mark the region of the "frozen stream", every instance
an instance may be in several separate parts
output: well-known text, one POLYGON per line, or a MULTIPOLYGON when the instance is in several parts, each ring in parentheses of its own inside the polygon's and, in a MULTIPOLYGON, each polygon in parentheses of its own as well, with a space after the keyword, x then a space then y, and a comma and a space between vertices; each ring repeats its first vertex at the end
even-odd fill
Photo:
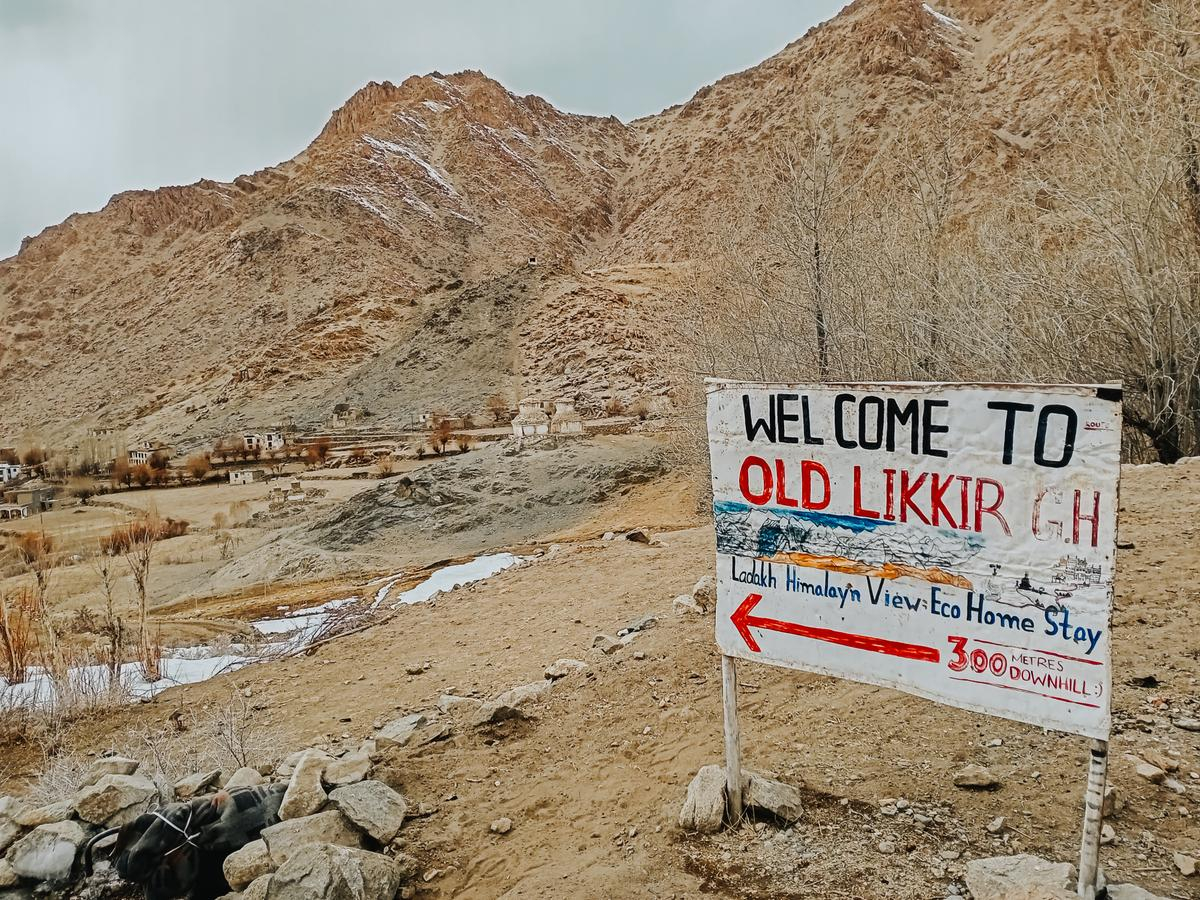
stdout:
MULTIPOLYGON (((279 635, 281 639, 256 647, 234 644, 221 653, 204 645, 171 651, 161 662, 162 680, 146 682, 137 663, 124 663, 119 674, 123 698, 131 701, 150 697, 172 686, 200 682, 264 659, 302 649, 318 637, 332 614, 346 607, 363 602, 361 597, 354 596, 331 601, 286 615, 252 622, 251 626, 262 635, 279 635)), ((522 557, 507 552, 480 556, 463 563, 443 567, 409 589, 392 596, 392 588, 407 577, 402 572, 372 582, 381 585, 372 596, 368 610, 425 602, 438 594, 489 578, 523 561, 522 557)), ((26 681, 13 685, 0 678, 0 710, 53 704, 55 697, 54 685, 41 669, 33 669, 26 681)), ((87 666, 72 669, 70 675, 81 701, 102 702, 108 689, 109 673, 105 666, 87 666)))

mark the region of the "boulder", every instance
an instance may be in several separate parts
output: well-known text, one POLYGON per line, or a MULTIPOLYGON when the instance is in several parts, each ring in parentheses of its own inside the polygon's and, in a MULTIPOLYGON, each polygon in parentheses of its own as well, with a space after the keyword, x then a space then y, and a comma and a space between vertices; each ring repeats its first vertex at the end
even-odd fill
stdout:
POLYGON ((746 808, 771 816, 783 824, 789 825, 801 819, 803 809, 800 791, 792 785, 752 773, 746 774, 743 791, 743 804, 746 808))
POLYGON ((233 773, 223 786, 227 790, 242 787, 251 787, 263 784, 265 780, 263 776, 257 769, 250 767, 241 767, 233 773))
POLYGON ((224 876, 233 890, 240 891, 260 876, 271 873, 275 868, 264 840, 258 839, 246 844, 226 857, 223 866, 224 876))
POLYGON ((1000 779, 984 766, 976 764, 969 764, 956 774, 953 779, 953 784, 957 787, 976 790, 996 790, 1001 784, 1000 779))
POLYGON ((497 723, 524 716, 518 708, 504 704, 496 700, 491 700, 482 704, 480 708, 472 718, 471 722, 476 728, 497 723))
POLYGON ((105 775, 134 775, 139 766, 139 762, 133 759, 119 756, 108 756, 95 760, 89 767, 79 782, 78 788, 82 789, 94 785, 105 775))
POLYGON ((1173 861, 1179 873, 1185 877, 1195 876, 1197 873, 1197 867, 1198 863, 1196 858, 1187 854, 1180 852, 1173 853, 1173 861))
POLYGON ((17 876, 48 882, 62 882, 70 878, 78 850, 85 841, 84 828, 76 821, 65 821, 38 826, 11 846, 5 858, 17 876))
POLYGON ((587 662, 575 659, 565 658, 558 660, 546 668, 544 674, 546 679, 553 680, 560 679, 587 668, 587 662))
POLYGON ((477 710, 482 705, 482 701, 476 698, 468 697, 463 697, 452 694, 444 694, 438 699, 437 704, 440 711, 451 714, 458 712, 477 710))
POLYGON ((692 590, 691 598, 702 610, 707 611, 715 608, 717 600, 717 591, 716 580, 713 575, 703 575, 696 583, 692 590))
POLYGON ((497 696, 494 700, 503 705, 518 708, 536 699, 552 687, 553 681, 544 679, 515 687, 497 696))
POLYGON ((1166 776, 1166 772, 1157 766, 1147 762, 1141 761, 1136 764, 1135 769, 1136 774, 1142 778, 1154 784, 1158 784, 1163 782, 1166 776))
POLYGON ((1167 773, 1174 773, 1178 771, 1180 767, 1180 761, 1177 759, 1155 749, 1148 749, 1139 752, 1138 756, 1146 762, 1161 769, 1167 773))
POLYGON ((0 801, 0 856, 10 846, 27 826, 23 825, 19 820, 22 815, 27 813, 28 809, 22 801, 13 797, 2 797, 0 801))
POLYGON ((391 788, 379 781, 363 781, 337 788, 330 795, 330 799, 336 808, 356 826, 382 844, 390 843, 399 832, 407 812, 407 803, 403 797, 391 788))
POLYGON ((176 782, 173 786, 174 795, 180 800, 189 800, 195 797, 211 791, 218 783, 222 774, 220 768, 208 772, 192 774, 176 782))
POLYGON ((266 900, 269 890, 269 886, 272 876, 271 874, 265 874, 260 876, 253 881, 242 891, 241 896, 242 900, 266 900))
POLYGON ((96 783, 80 791, 75 797, 74 807, 79 818, 87 822, 108 827, 118 827, 132 822, 135 818, 158 804, 160 797, 159 790, 152 780, 143 775, 105 774, 96 783))
POLYGON ((378 750, 382 751, 394 747, 403 747, 411 740, 416 731, 428 722, 428 718, 422 713, 414 713, 389 723, 377 732, 374 737, 378 750))
POLYGON ((322 784, 322 775, 331 758, 319 750, 309 749, 297 762, 279 809, 280 818, 285 820, 310 816, 320 811, 324 806, 328 798, 322 784))
POLYGON ((672 611, 677 615, 703 615, 705 611, 690 595, 678 595, 672 602, 672 611))
POLYGON ((1169 899, 1152 893, 1136 885, 1130 884, 1108 885, 1107 892, 1108 900, 1167 900, 1169 899))
POLYGON ((361 834, 347 818, 337 809, 331 809, 310 816, 283 821, 263 829, 261 837, 265 842, 273 863, 278 866, 286 862, 295 851, 319 844, 336 844, 354 847, 361 846, 362 840, 361 834))
POLYGON ((14 817, 18 825, 28 828, 36 827, 40 825, 64 821, 73 817, 75 812, 73 798, 65 798, 58 801, 38 807, 24 809, 14 817))
POLYGON ((363 850, 327 844, 310 847, 308 852, 294 856, 271 876, 266 893, 267 900, 393 900, 399 889, 403 878, 402 865, 384 855, 363 850))
POLYGON ((640 527, 626 532, 625 539, 632 542, 644 544, 648 544, 652 543, 652 537, 648 529, 640 527))
POLYGON ((966 865, 965 882, 975 900, 1076 900, 1076 868, 1069 863, 1054 863, 1032 855, 1016 855, 972 860, 966 865))
POLYGON ((553 680, 543 680, 515 687, 482 704, 472 719, 472 724, 477 727, 491 724, 522 716, 521 707, 538 698, 554 684, 553 680))
POLYGON ((621 648, 623 645, 618 639, 606 634, 598 634, 593 641, 593 649, 598 650, 605 655, 611 655, 621 648))
POLYGON ((726 775, 724 767, 717 765, 706 765, 700 769, 689 785, 686 798, 680 813, 679 820, 680 827, 687 831, 694 831, 704 833, 714 833, 720 830, 723 823, 726 805, 726 775))
POLYGON ((19 878, 8 861, 0 858, 0 890, 16 886, 19 882, 19 878))
POLYGON ((326 766, 323 777, 324 783, 331 788, 360 782, 370 773, 372 764, 368 752, 361 747, 359 750, 332 761, 326 766))

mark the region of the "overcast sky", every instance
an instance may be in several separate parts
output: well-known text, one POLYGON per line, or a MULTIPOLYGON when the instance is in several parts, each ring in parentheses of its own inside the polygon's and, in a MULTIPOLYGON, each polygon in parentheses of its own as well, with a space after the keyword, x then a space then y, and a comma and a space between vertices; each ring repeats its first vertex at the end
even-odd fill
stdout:
POLYGON ((536 93, 568 111, 636 118, 688 99, 699 87, 769 56, 844 5, 844 0, 439 0, 376 2, 365 0, 103 0, 0 0, 0 259, 16 252, 21 239, 76 212, 100 209, 116 191, 192 182, 203 177, 225 180, 293 157, 318 133, 332 111, 369 80, 400 82, 410 74, 478 68, 519 94, 536 93))

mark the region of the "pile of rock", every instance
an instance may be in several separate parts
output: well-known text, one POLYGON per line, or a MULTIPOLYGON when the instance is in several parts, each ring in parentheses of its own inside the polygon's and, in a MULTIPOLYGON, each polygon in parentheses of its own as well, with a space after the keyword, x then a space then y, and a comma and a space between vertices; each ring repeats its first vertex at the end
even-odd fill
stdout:
MULTIPOLYGON (((62 889, 83 881, 81 853, 89 838, 104 829, 122 826, 167 803, 203 795, 217 788, 245 787, 275 781, 288 783, 280 809, 280 821, 224 860, 224 875, 234 892, 228 897, 261 900, 383 900, 412 896, 416 889, 406 883, 417 874, 417 861, 402 851, 398 839, 408 811, 406 799, 382 781, 371 779, 373 760, 383 748, 403 745, 430 733, 429 722, 424 718, 405 735, 403 719, 382 728, 376 738, 339 757, 314 748, 295 753, 274 769, 241 768, 227 775, 218 770, 195 773, 174 783, 139 773, 139 761, 117 756, 96 759, 71 797, 38 807, 14 797, 0 797, 0 891, 62 889)), ((87 887, 90 896, 104 896, 116 877, 102 862, 87 887)))

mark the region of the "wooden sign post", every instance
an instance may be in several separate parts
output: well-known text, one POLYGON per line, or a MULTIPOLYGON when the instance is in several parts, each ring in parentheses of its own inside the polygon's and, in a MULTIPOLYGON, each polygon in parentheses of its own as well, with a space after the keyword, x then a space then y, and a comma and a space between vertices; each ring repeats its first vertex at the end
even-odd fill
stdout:
POLYGON ((1110 627, 1120 465, 1121 391, 1117 386, 935 384, 764 385, 709 380, 708 421, 717 544, 717 642, 721 651, 728 816, 736 823, 742 815, 744 789, 737 704, 737 658, 904 690, 942 703, 1092 738, 1077 892, 1094 900, 1110 725, 1110 627))

